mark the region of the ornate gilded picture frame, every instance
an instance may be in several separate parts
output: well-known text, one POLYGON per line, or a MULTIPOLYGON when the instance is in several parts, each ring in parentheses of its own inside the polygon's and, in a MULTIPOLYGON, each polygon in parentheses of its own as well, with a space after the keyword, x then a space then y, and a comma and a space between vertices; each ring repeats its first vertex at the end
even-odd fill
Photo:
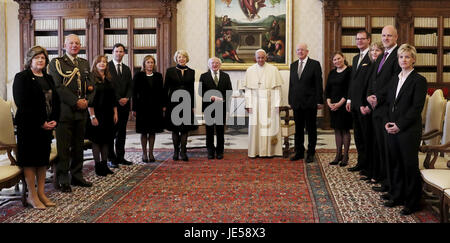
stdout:
POLYGON ((222 69, 227 70, 245 70, 255 63, 255 51, 259 49, 264 49, 268 55, 268 62, 275 65, 280 69, 289 69, 289 65, 292 59, 291 52, 292 54, 292 0, 210 0, 210 57, 215 56, 223 60, 222 69))

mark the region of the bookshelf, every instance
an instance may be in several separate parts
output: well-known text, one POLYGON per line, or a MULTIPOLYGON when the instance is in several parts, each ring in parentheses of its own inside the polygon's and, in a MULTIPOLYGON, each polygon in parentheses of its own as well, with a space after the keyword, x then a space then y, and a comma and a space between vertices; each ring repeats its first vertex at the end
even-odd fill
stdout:
POLYGON ((59 28, 59 19, 48 19, 34 19, 34 29, 33 34, 34 36, 32 45, 38 45, 43 47, 47 49, 49 55, 49 59, 51 59, 59 56, 60 43, 59 28))
MULTIPOLYGON (((427 78, 429 88, 450 88, 450 1, 434 0, 381 0, 377 1, 367 0, 323 0, 324 16, 324 61, 323 65, 325 82, 332 67, 331 56, 335 51, 341 50, 350 64, 351 58, 359 53, 354 41, 358 29, 365 29, 372 34, 372 43, 381 40, 382 28, 386 25, 393 25, 398 29, 398 44, 409 43, 415 46, 418 52, 415 69, 427 78)), ((329 117, 326 110, 322 128, 329 128, 329 117)))
MULTIPOLYGON (((365 16, 343 16, 340 21, 341 21, 340 32, 341 30, 341 36, 340 49, 343 53, 347 61, 351 64, 353 57, 359 54, 359 50, 356 45, 356 35, 358 31, 363 30, 367 30, 371 33, 372 37, 372 43, 375 42, 381 41, 381 36, 382 28, 386 25, 395 25, 395 17, 391 16, 375 16, 367 15, 365 16)), ((331 69, 334 67, 330 67, 331 69)))
POLYGON ((87 59, 87 48, 86 23, 86 19, 82 18, 63 18, 59 17, 55 18, 35 19, 33 24, 34 28, 32 33, 34 37, 31 45, 39 45, 47 49, 49 56, 50 60, 56 57, 60 56, 64 54, 64 40, 66 36, 72 34, 76 34, 79 36, 81 44, 81 50, 79 56, 87 59))
POLYGON ((157 48, 158 44, 157 33, 157 18, 139 17, 135 17, 132 22, 133 24, 133 47, 134 45, 133 54, 133 65, 134 69, 141 69, 144 57, 148 55, 152 55, 158 63, 158 57, 157 48))
POLYGON ((108 57, 108 61, 112 60, 112 53, 113 47, 116 43, 120 43, 124 45, 126 53, 123 58, 123 63, 129 66, 129 55, 128 53, 130 49, 128 40, 129 34, 128 17, 115 17, 111 18, 105 17, 103 20, 103 27, 104 25, 103 34, 103 41, 100 42, 103 44, 103 53, 108 57))
POLYGON ((104 18, 103 52, 111 61, 112 57, 112 52, 113 46, 117 43, 122 43, 126 48, 126 53, 123 62, 132 68, 134 72, 141 69, 143 58, 148 55, 152 55, 159 63, 158 56, 158 37, 157 32, 158 20, 157 18, 133 16, 124 16, 122 17, 118 17, 104 18))
POLYGON ((342 20, 341 35, 341 49, 347 62, 351 63, 354 56, 359 54, 359 50, 356 45, 356 41, 355 37, 358 31, 362 29, 366 29, 367 21, 365 16, 343 16, 341 22, 342 20))
POLYGON ((164 70, 173 65, 172 57, 176 47, 176 5, 179 0, 130 0, 126 1, 108 0, 82 0, 78 1, 56 0, 49 1, 33 0, 15 0, 19 5, 20 39, 21 63, 23 63, 23 57, 30 47, 37 44, 44 46, 52 57, 62 56, 64 52, 64 37, 70 34, 77 34, 83 44, 79 56, 88 59, 91 64, 93 58, 101 53, 107 55, 110 61, 112 57, 112 48, 115 43, 122 43, 126 48, 126 54, 123 61, 131 68, 133 73, 141 68, 143 56, 150 54, 154 56, 157 61, 158 70, 164 70))
POLYGON ((415 69, 426 78, 428 83, 437 83, 438 74, 438 52, 439 54, 438 37, 439 29, 437 17, 424 17, 414 17, 413 38, 413 44, 416 48, 417 52, 416 62, 415 65, 415 69))
MULTIPOLYGON (((427 78, 429 88, 450 88, 450 1, 432 0, 382 0, 378 1, 362 0, 324 0, 325 27, 324 32, 324 44, 325 60, 330 60, 332 53, 338 50, 342 50, 348 60, 358 53, 354 40, 356 32, 360 29, 365 29, 372 34, 372 42, 380 41, 382 28, 386 25, 395 25, 399 35, 398 44, 409 43, 415 46, 418 53, 415 67, 417 71, 427 78)), ((324 67, 325 76, 333 68, 331 62, 325 62, 324 67)))
POLYGON ((450 83, 450 16, 443 18, 443 56, 443 74, 442 81, 445 83, 450 83))

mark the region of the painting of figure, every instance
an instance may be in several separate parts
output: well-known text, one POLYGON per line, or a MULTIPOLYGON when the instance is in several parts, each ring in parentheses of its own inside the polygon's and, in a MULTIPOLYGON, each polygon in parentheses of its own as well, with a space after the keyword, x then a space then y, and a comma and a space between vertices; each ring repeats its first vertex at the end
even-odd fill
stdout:
POLYGON ((213 0, 210 5, 210 22, 211 29, 210 34, 211 56, 215 56, 221 59, 224 69, 237 70, 244 70, 255 62, 254 55, 255 51, 259 49, 264 49, 268 55, 268 62, 272 63, 283 69, 288 69, 288 63, 290 62, 291 38, 291 31, 292 21, 291 17, 292 5, 292 0, 213 0))
POLYGON ((249 19, 260 18, 260 17, 258 14, 259 10, 267 5, 264 4, 265 0, 239 0, 240 4, 240 6, 243 12, 249 19))

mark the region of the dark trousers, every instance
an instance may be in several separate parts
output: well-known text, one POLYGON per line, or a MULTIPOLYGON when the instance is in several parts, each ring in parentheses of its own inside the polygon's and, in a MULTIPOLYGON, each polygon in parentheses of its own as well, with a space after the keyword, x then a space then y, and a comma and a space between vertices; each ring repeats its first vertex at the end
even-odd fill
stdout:
POLYGON ((371 157, 373 156, 372 151, 372 142, 373 138, 371 114, 366 115, 362 115, 360 111, 352 110, 353 124, 355 145, 356 145, 358 155, 357 162, 357 166, 361 167, 363 171, 367 176, 371 177, 371 165, 372 161, 371 157))
POLYGON ((305 150, 304 145, 304 132, 305 126, 308 136, 308 148, 307 155, 315 155, 315 149, 317 141, 317 126, 316 121, 317 115, 317 111, 316 107, 311 109, 296 109, 292 111, 294 111, 295 131, 296 129, 295 138, 295 150, 296 154, 303 155, 305 150))
POLYGON ((223 154, 224 150, 224 125, 209 125, 211 126, 206 125, 206 144, 208 152, 208 153, 212 154, 216 153, 217 154, 223 154), (216 132, 217 144, 216 148, 214 145, 214 128, 216 132))
POLYGON ((130 108, 129 104, 125 106, 118 105, 117 109, 118 113, 118 120, 117 124, 115 124, 113 132, 114 134, 114 139, 110 142, 109 147, 109 156, 108 156, 112 161, 117 160, 123 160, 124 158, 125 152, 126 132, 127 124, 129 116, 130 108), (115 141, 115 145, 114 147, 114 143, 115 141), (115 146, 115 150, 114 152, 114 148, 115 146))
POLYGON ((388 165, 388 161, 389 157, 388 158, 387 138, 387 134, 381 117, 374 114, 372 119, 373 125, 373 132, 375 136, 373 151, 373 177, 381 182, 383 186, 388 187, 390 186, 389 177, 389 173, 390 173, 388 165))
POLYGON ((418 157, 418 151, 420 143, 420 140, 414 141, 403 134, 400 133, 395 135, 388 134, 389 159, 389 166, 390 170, 389 177, 389 181, 391 182, 389 192, 392 200, 401 202, 405 202, 404 206, 413 209, 419 206, 422 193, 422 181, 418 165, 419 164, 418 157))
POLYGON ((55 166, 56 172, 55 178, 57 184, 70 184, 69 170, 72 177, 79 180, 83 179, 82 171, 83 163, 83 148, 86 124, 86 120, 82 120, 66 121, 59 122, 59 123, 56 129, 58 160, 55 166))

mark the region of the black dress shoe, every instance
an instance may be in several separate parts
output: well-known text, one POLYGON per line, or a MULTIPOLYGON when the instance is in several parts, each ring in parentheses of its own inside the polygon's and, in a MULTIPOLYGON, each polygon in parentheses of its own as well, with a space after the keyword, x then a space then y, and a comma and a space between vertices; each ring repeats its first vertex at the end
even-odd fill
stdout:
POLYGON ((329 165, 338 165, 339 163, 339 161, 335 160, 331 162, 330 161, 329 165))
POLYGON ((386 200, 390 200, 391 197, 390 194, 386 193, 387 194, 382 194, 380 197, 381 199, 386 200))
POLYGON ((215 158, 214 154, 208 154, 208 159, 214 159, 215 158))
POLYGON ((181 153, 180 156, 183 161, 189 161, 187 154, 183 153, 181 153))
POLYGON ((314 162, 314 155, 308 155, 306 159, 306 163, 310 163, 314 162))
POLYGON ((393 200, 389 200, 385 202, 384 205, 384 206, 389 207, 394 207, 400 205, 401 205, 401 203, 397 201, 393 200))
POLYGON ((219 160, 223 159, 224 155, 223 157, 223 154, 219 154, 215 157, 219 160))
POLYGON ((125 159, 121 159, 119 162, 119 164, 128 165, 132 165, 133 163, 129 161, 128 161, 125 159))
POLYGON ((356 166, 349 168, 348 167, 348 171, 353 172, 360 171, 361 169, 361 167, 357 165, 356 166))
POLYGON ((342 159, 339 165, 340 167, 344 167, 348 165, 348 161, 349 159, 348 154, 345 154, 342 159))
POLYGON ((290 157, 290 161, 295 161, 299 160, 304 159, 304 155, 299 154, 301 153, 296 153, 294 156, 290 157))
POLYGON ((175 148, 173 156, 173 160, 175 161, 179 160, 179 150, 176 150, 175 148))
POLYGON ((346 161, 341 161, 339 164, 340 167, 344 167, 348 165, 348 162, 346 161))
POLYGON ((342 155, 336 155, 335 159, 328 164, 331 165, 338 165, 341 160, 342 162, 342 155))
POLYGON ((72 180, 71 184, 75 186, 86 187, 92 187, 93 184, 92 183, 85 180, 72 179, 72 180))
POLYGON ((377 192, 387 192, 387 188, 383 186, 373 186, 372 189, 377 192))
POLYGON ((401 216, 402 215, 406 215, 404 216, 409 215, 411 214, 415 211, 409 208, 405 207, 400 211, 401 216))
POLYGON ((72 192, 71 186, 67 184, 59 184, 57 188, 59 190, 62 192, 64 192, 68 193, 72 192))

